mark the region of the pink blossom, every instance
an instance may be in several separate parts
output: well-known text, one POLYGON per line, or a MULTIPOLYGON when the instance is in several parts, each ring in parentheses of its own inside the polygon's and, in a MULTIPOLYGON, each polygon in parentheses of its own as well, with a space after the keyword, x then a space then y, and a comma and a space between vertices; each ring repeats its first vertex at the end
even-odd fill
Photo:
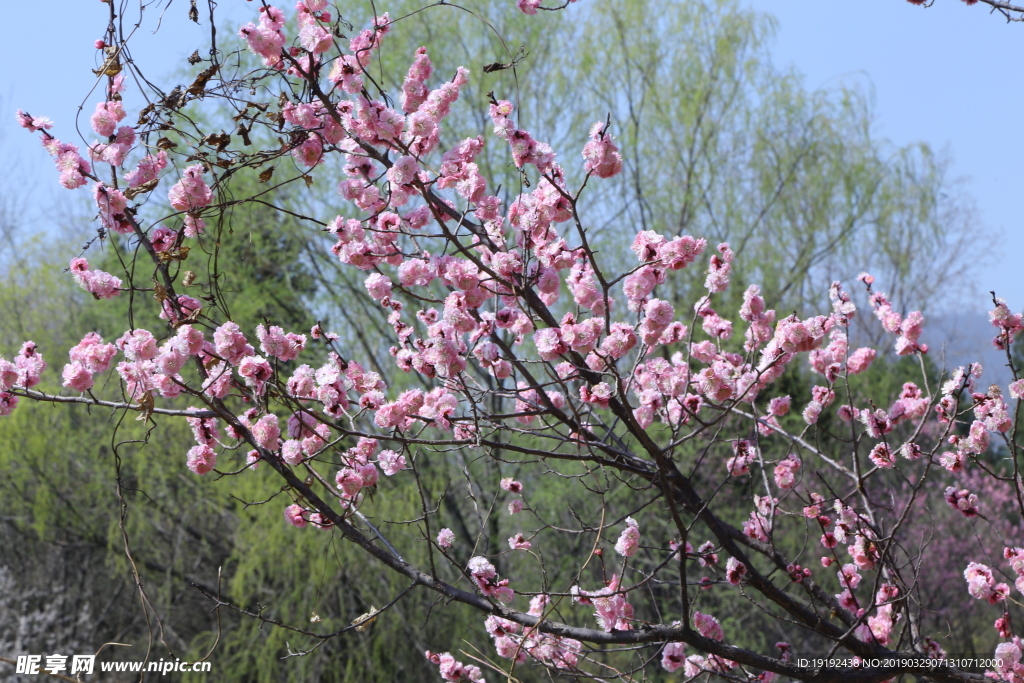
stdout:
POLYGON ((251 428, 251 432, 258 445, 268 450, 276 450, 278 447, 278 443, 280 435, 280 430, 277 416, 273 414, 267 414, 255 422, 251 428))
POLYGON ((92 127, 97 134, 103 136, 113 136, 117 123, 124 119, 125 113, 121 101, 98 102, 95 111, 90 119, 92 127))
POLYGON ((967 582, 969 595, 977 599, 983 599, 993 604, 1006 599, 1009 592, 1009 587, 1005 583, 996 584, 992 571, 988 566, 978 563, 970 562, 964 572, 964 577, 967 582))
POLYGON ((192 297, 185 295, 179 294, 174 296, 170 296, 163 301, 159 315, 161 319, 167 320, 175 323, 179 322, 183 319, 190 319, 194 318, 195 314, 203 308, 202 303, 192 297))
POLYGON ((301 529, 307 525, 307 521, 305 517, 305 510, 300 506, 296 504, 292 504, 286 508, 284 512, 285 520, 290 524, 301 529))
POLYGON ((455 540, 455 536, 451 529, 447 528, 442 528, 437 536, 437 542, 438 546, 444 549, 448 549, 451 548, 455 540))
POLYGON ((895 456, 886 443, 882 442, 875 445, 869 454, 869 458, 878 468, 889 469, 893 467, 895 463, 895 456))
POLYGON ((512 493, 521 494, 523 491, 522 483, 511 478, 503 478, 500 482, 500 487, 504 490, 512 493))
POLYGON ((626 527, 621 533, 615 545, 615 549, 617 553, 625 557, 630 557, 635 554, 639 546, 639 542, 640 534, 637 522, 631 517, 626 517, 626 527))
POLYGON ((544 328, 537 331, 534 335, 534 340, 539 354, 542 359, 549 361, 557 359, 562 354, 569 350, 562 340, 559 328, 544 328))
POLYGON ((373 463, 366 463, 358 467, 357 471, 361 480, 363 488, 367 488, 376 486, 379 478, 379 474, 377 468, 373 463))
POLYGON ((293 466, 300 464, 304 460, 304 455, 302 449, 302 444, 299 440, 289 439, 283 442, 281 449, 281 457, 284 462, 293 466))
POLYGON ((724 634, 720 624, 717 619, 712 616, 701 613, 698 611, 694 613, 694 626, 701 635, 712 640, 721 641, 724 639, 724 634))
POLYGON ((728 286, 728 280, 731 269, 731 264, 733 257, 733 252, 727 243, 723 243, 718 245, 717 249, 719 253, 712 256, 710 260, 708 274, 705 283, 705 287, 711 292, 724 292, 728 286))
POLYGON ((93 384, 93 374, 85 367, 81 363, 73 362, 65 366, 62 374, 63 378, 63 386, 68 387, 83 393, 92 388, 93 384))
MULTIPOLYGON (((0 357, 0 391, 6 392, 18 383, 19 371, 16 365, 0 357)), ((72 354, 72 360, 82 362, 72 354)))
POLYGON ((483 595, 490 597, 494 597, 502 603, 510 603, 514 597, 514 592, 507 587, 508 579, 497 581, 497 574, 492 564, 482 557, 476 556, 469 561, 468 570, 474 583, 483 595))
POLYGON ((14 365, 18 373, 17 384, 25 388, 31 388, 39 383, 41 374, 47 366, 36 344, 32 341, 26 341, 22 346, 18 354, 14 359, 14 365))
POLYGON ((229 364, 238 365, 245 358, 254 355, 254 348, 248 344, 238 325, 232 321, 227 321, 214 331, 213 340, 217 354, 224 358, 229 364))
POLYGON ((1017 400, 1024 399, 1024 378, 1011 383, 1009 386, 1009 393, 1012 398, 1017 400))
POLYGON ((662 654, 661 664, 664 669, 669 672, 674 672, 685 664, 686 660, 685 653, 685 643, 681 642, 673 642, 665 645, 662 654))
POLYGON ((216 464, 216 453, 210 445, 201 444, 189 449, 187 456, 187 467, 196 474, 203 475, 213 470, 216 464))
POLYGON ((876 357, 876 352, 873 348, 864 347, 856 350, 847 360, 847 366, 849 374, 858 374, 865 371, 876 357))
POLYGON ((743 577, 746 573, 747 569, 745 565, 737 560, 735 557, 730 557, 726 566, 726 578, 729 583, 733 585, 739 585, 742 581, 743 577))
POLYGON ((76 258, 71 261, 69 269, 73 278, 80 287, 98 299, 108 299, 119 295, 122 284, 120 279, 108 273, 98 270, 90 270, 85 258, 76 258))
MULTIPOLYGON (((582 154, 585 161, 584 170, 601 178, 609 178, 615 176, 621 171, 623 161, 613 137, 608 133, 604 122, 597 122, 590 129, 591 140, 584 147, 582 154)), ((540 4, 539 0, 522 0, 517 4, 523 12, 529 14, 535 13, 536 7, 540 4), (525 8, 532 6, 533 11, 529 11, 525 8)))
POLYGON ((47 117, 32 117, 19 109, 16 113, 16 119, 19 125, 31 132, 36 132, 40 130, 47 130, 53 127, 53 122, 47 117))
POLYGON ((159 172, 166 168, 168 161, 167 152, 161 149, 156 156, 148 155, 142 158, 135 169, 125 174, 124 176, 130 187, 135 188, 157 179, 159 172))
POLYGON ((185 169, 182 179, 169 190, 168 197, 171 206, 178 211, 188 211, 208 206, 212 200, 212 189, 203 181, 202 176, 205 171, 201 164, 196 164, 185 169))
POLYGON ((530 15, 534 15, 537 13, 537 9, 543 0, 516 0, 516 5, 519 10, 525 14, 530 15))
MULTIPOLYGON (((79 363, 91 373, 101 373, 107 370, 113 357, 118 352, 114 344, 103 344, 102 339, 96 332, 90 332, 74 347, 70 350, 69 355, 72 362, 79 363)), ((4 386, 2 365, 6 362, 0 359, 0 389, 4 386)))
POLYGON ((10 414, 16 406, 19 401, 19 397, 6 391, 0 391, 0 417, 4 417, 10 415, 10 414))
POLYGON ((452 683, 487 683, 481 671, 476 665, 465 665, 455 660, 453 656, 447 652, 439 655, 432 653, 428 650, 424 653, 428 660, 439 666, 440 674, 443 680, 452 683))
POLYGON ((978 499, 976 495, 971 493, 966 489, 962 489, 958 490, 954 487, 950 486, 945 489, 944 494, 945 499, 948 504, 966 517, 978 516, 978 499))
POLYGON ((293 360, 306 347, 306 336, 293 333, 284 333, 283 329, 277 326, 270 326, 268 330, 262 323, 256 327, 256 335, 260 343, 261 350, 268 355, 278 358, 283 361, 293 360))
POLYGON ((529 550, 532 546, 531 542, 521 533, 518 533, 514 536, 509 538, 508 541, 509 545, 512 550, 529 550))
POLYGON ((801 461, 792 455, 777 464, 774 471, 774 480, 777 486, 782 489, 791 489, 795 485, 796 475, 801 466, 801 461))
POLYGON ((126 357, 130 360, 137 361, 143 361, 153 359, 158 354, 158 350, 155 339, 149 331, 142 329, 137 329, 132 331, 127 332, 115 342, 116 346, 124 352, 126 357))
POLYGON ((508 512, 510 515, 518 513, 522 511, 523 507, 523 500, 515 499, 510 501, 508 505, 508 512))
POLYGON ((837 573, 840 585, 851 590, 855 590, 862 579, 855 564, 847 564, 837 573))
POLYGON ((337 487, 341 489, 347 497, 352 498, 356 496, 364 486, 362 477, 358 471, 352 468, 344 468, 337 473, 335 478, 337 487))
POLYGON ((386 476, 392 476, 399 471, 406 469, 407 465, 404 455, 391 450, 382 450, 378 457, 378 461, 383 471, 386 476))
POLYGON ((202 387, 204 393, 214 398, 223 398, 227 395, 231 388, 232 380, 232 375, 230 367, 225 363, 218 363, 207 369, 207 377, 204 381, 202 387))
POLYGON ((784 396, 771 399, 769 403, 769 412, 773 415, 780 417, 786 415, 789 411, 791 403, 791 396, 784 396))
POLYGON ((266 383, 273 375, 273 370, 268 362, 263 358, 259 356, 247 356, 238 364, 238 373, 243 378, 247 385, 252 386, 256 394, 262 394, 266 383))

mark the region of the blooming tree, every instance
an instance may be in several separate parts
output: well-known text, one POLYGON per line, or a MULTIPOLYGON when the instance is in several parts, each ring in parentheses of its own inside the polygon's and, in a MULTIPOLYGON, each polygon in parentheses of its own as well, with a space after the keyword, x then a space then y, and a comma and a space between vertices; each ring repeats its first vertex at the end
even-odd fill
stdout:
MULTIPOLYGON (((402 23, 381 12, 346 42, 344 18, 324 0, 300 0, 293 13, 263 3, 237 32, 258 65, 214 52, 191 86, 129 114, 122 98, 132 70, 111 4, 109 33, 97 43, 104 96, 89 119, 98 139, 83 147, 60 140, 50 119, 18 111, 20 126, 39 135, 67 189, 89 188, 100 231, 138 255, 118 276, 92 266, 86 253, 70 261, 69 276, 98 300, 149 296, 161 327, 128 327, 114 340, 90 332, 63 357, 28 340, 11 360, 0 360, 0 416, 26 401, 79 403, 138 414, 140 421, 187 420, 196 442, 182 445, 179 465, 197 476, 276 477, 288 498, 265 523, 290 524, 296 533, 334 533, 419 589, 473 609, 493 642, 494 656, 425 652, 444 681, 480 681, 530 666, 577 678, 630 680, 643 668, 744 680, 886 680, 908 672, 944 681, 982 680, 978 668, 945 658, 938 633, 926 629, 918 579, 930 565, 951 560, 934 554, 914 525, 936 500, 964 524, 992 515, 982 482, 1009 490, 1015 513, 1024 518, 1024 485, 1018 471, 1017 419, 1024 387, 1009 352, 1023 319, 994 298, 991 319, 1015 380, 1007 387, 979 387, 980 365, 956 368, 936 384, 926 367, 925 319, 918 310, 903 314, 866 273, 848 288, 836 281, 827 293, 831 306, 807 315, 775 313, 756 284, 732 282, 733 247, 695 235, 636 230, 627 267, 595 250, 583 200, 624 168, 612 121, 600 115, 576 150, 558 151, 521 125, 513 102, 494 93, 486 104, 493 135, 456 141, 445 138, 445 119, 459 101, 471 73, 435 74, 427 47, 410 54, 401 92, 388 93, 372 66, 381 46, 402 23), (385 376, 314 319, 308 331, 288 331, 271 321, 246 330, 228 318, 216 297, 192 297, 188 256, 213 241, 206 222, 233 201, 223 190, 233 174, 258 173, 261 183, 312 182, 312 173, 338 173, 338 199, 325 199, 321 216, 301 216, 341 264, 365 274, 365 296, 387 314, 394 374, 385 376), (519 529, 502 548, 484 547, 443 525, 437 491, 419 477, 423 460, 454 455, 492 461, 499 476, 470 482, 475 504, 516 521, 519 529), (531 498, 531 484, 544 474, 594 499, 594 514, 565 526, 531 498), (917 359, 922 375, 893 396, 863 395, 856 380, 882 357, 917 359), (506 147, 522 181, 518 192, 499 191, 475 162, 485 144, 506 147), (422 511, 416 519, 387 519, 389 487, 401 477, 417 481, 422 511), (738 606, 774 623, 784 638, 770 646, 725 619, 738 606), (690 302, 661 299, 659 289, 686 268, 705 274, 703 290, 690 302), (875 317, 888 336, 884 348, 852 348, 852 328, 875 317), (545 552, 571 540, 585 542, 568 573, 548 567, 545 552), (235 127, 230 135, 183 111, 231 107, 235 127), (781 389, 782 378, 806 367, 814 379, 804 401, 781 389), (61 394, 36 389, 47 366, 44 355, 63 368, 61 394), (798 652, 849 658, 846 665, 823 668, 798 652), (415 565, 403 543, 422 547, 427 562, 415 565), (564 166, 582 167, 584 181, 570 185, 564 166), (416 528, 415 538, 388 534, 396 523, 416 528), (742 306, 729 311, 729 291, 742 291, 742 306)), ((994 533, 1000 558, 954 556, 963 591, 994 619, 991 678, 1024 681, 1023 651, 1008 608, 1024 588, 1024 549, 994 533)), ((351 625, 361 631, 403 597, 407 590, 351 625)), ((517 0, 524 13, 558 8, 517 0)))

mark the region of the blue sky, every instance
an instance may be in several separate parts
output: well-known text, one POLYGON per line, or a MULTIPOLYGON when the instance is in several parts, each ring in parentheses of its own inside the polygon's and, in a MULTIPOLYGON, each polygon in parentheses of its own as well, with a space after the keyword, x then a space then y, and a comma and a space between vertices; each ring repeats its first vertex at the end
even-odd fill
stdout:
MULTIPOLYGON (((1024 172, 1024 139, 1017 131, 1016 115, 1024 109, 1024 93, 1019 84, 1019 63, 1024 43, 1024 25, 1008 24, 979 5, 969 7, 956 0, 938 0, 927 10, 899 0, 745 0, 749 6, 776 15, 780 29, 772 51, 777 65, 792 65, 806 76, 807 87, 832 87, 852 82, 874 89, 878 132, 899 145, 922 140, 949 153, 953 160, 953 174, 965 178, 966 188, 977 202, 979 220, 992 236, 975 247, 988 264, 977 272, 977 311, 985 310, 988 290, 995 289, 1017 312, 1024 307, 1024 267, 1017 265, 1024 250, 1024 217, 1018 200, 1024 172)), ((95 0, 65 0, 47 11, 45 29, 12 31, 0 47, 7 73, 0 85, 0 103, 7 112, 0 116, 0 149, 15 164, 6 172, 29 180, 27 224, 43 227, 53 219, 43 209, 73 198, 57 185, 51 161, 32 136, 14 126, 13 110, 19 108, 55 119, 57 136, 73 141, 73 120, 78 104, 85 104, 79 127, 88 133, 88 116, 98 98, 91 94, 96 54, 92 41, 102 36, 108 6, 95 0)), ((163 14, 161 31, 150 36, 164 5, 152 4, 132 48, 139 62, 167 72, 178 67, 193 50, 206 44, 208 28, 187 22, 187 1, 174 0, 163 14)), ((11 3, 4 12, 10 26, 27 27, 39 24, 38 11, 26 3, 11 3)), ((224 27, 232 29, 256 11, 256 4, 237 0, 222 0, 220 10, 236 19, 224 27)), ((125 16, 133 24, 136 16, 125 16)))
POLYGON ((899 0, 745 0, 749 6, 776 15, 780 25, 773 52, 777 65, 793 65, 805 75, 808 88, 827 87, 854 82, 874 88, 878 132, 900 145, 922 140, 952 156, 954 176, 964 177, 967 191, 975 198, 981 223, 993 236, 976 246, 978 256, 988 258, 988 266, 976 272, 978 306, 985 311, 990 289, 1007 300, 1014 312, 1024 307, 1024 209, 1020 202, 1024 177, 1024 138, 1016 131, 1018 114, 1024 111, 1024 92, 1020 85, 1020 66, 1024 51, 1024 24, 1011 24, 987 11, 984 5, 967 6, 958 0, 938 0, 928 9, 899 0), (997 243, 995 232, 1003 236, 997 243))

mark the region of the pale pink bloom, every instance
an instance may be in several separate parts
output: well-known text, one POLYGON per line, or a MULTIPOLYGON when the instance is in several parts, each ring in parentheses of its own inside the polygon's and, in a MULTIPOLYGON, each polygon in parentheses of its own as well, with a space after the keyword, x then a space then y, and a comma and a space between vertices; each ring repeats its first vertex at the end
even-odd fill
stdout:
POLYGON ((791 455, 790 457, 779 462, 776 466, 774 472, 774 479, 777 486, 782 489, 791 489, 795 485, 796 475, 800 468, 801 464, 800 460, 791 455))
MULTIPOLYGON (((585 161, 584 168, 585 172, 594 174, 601 178, 609 178, 618 174, 622 168, 623 161, 613 137, 608 133, 604 122, 597 122, 591 127, 590 134, 591 140, 585 146, 582 152, 585 161)), ((536 13, 536 7, 540 4, 539 0, 520 0, 517 4, 521 11, 528 14, 536 13)))
POLYGON ((889 448, 887 444, 883 442, 875 445, 869 454, 869 458, 878 468, 889 469, 893 467, 895 463, 895 455, 889 448))
POLYGON ((438 546, 444 549, 448 549, 451 548, 455 540, 455 536, 451 529, 447 528, 442 528, 437 536, 437 542, 438 546))
POLYGON ((497 581, 497 574, 492 564, 484 558, 478 556, 469 560, 468 570, 474 583, 483 595, 496 598, 503 603, 510 603, 514 597, 514 592, 507 587, 508 579, 497 581))
POLYGON ((772 415, 781 417, 788 413, 791 405, 791 396, 784 396, 771 399, 769 402, 769 411, 772 415))
POLYGON ((537 9, 540 5, 542 0, 516 0, 516 5, 519 10, 525 14, 530 15, 534 15, 537 13, 537 9))
POLYGON ((95 111, 90 119, 92 127, 97 134, 106 137, 113 135, 117 124, 126 116, 121 101, 98 102, 95 111))
POLYGON ((730 557, 726 566, 726 578, 729 583, 733 585, 739 585, 742 581, 743 577, 746 573, 747 569, 745 565, 737 560, 735 557, 730 557))
POLYGON ((167 165, 168 161, 167 152, 161 149, 156 156, 149 155, 144 157, 139 163, 136 168, 129 172, 124 176, 130 187, 138 187, 157 178, 159 174, 167 165))
POLYGON ((1009 393, 1012 398, 1017 400, 1024 399, 1024 378, 1011 383, 1009 386, 1009 393))
MULTIPOLYGON (((101 373, 107 370, 113 357, 118 352, 114 344, 103 344, 102 339, 96 332, 90 332, 74 347, 70 350, 69 354, 71 361, 79 363, 92 373, 101 373)), ((5 388, 4 366, 7 362, 0 359, 0 390, 5 388)))
POLYGON ((187 467, 196 474, 203 475, 214 469, 216 462, 216 452, 208 445, 202 444, 193 447, 188 451, 187 458, 187 467))
POLYGON ((302 451, 302 445, 299 440, 289 439, 282 444, 281 453, 282 460, 287 464, 295 466, 302 462, 304 455, 302 451))
POLYGON ((154 336, 149 331, 141 329, 125 332, 114 344, 122 351, 129 360, 136 361, 143 361, 155 358, 158 354, 158 350, 154 336))
POLYGON ((47 130, 53 127, 53 122, 47 117, 32 117, 19 109, 16 113, 16 118, 20 126, 26 129, 30 132, 36 132, 40 130, 47 130))
POLYGON ((972 517, 978 515, 978 499, 976 495, 971 493, 966 489, 962 489, 958 490, 954 487, 950 486, 945 489, 944 494, 945 499, 948 504, 966 517, 972 517))
POLYGON ((662 655, 661 664, 663 668, 669 672, 673 672, 682 667, 686 663, 685 650, 685 643, 681 642, 672 642, 665 645, 662 655))
POLYGON ((563 341, 558 328, 544 328, 537 331, 534 336, 534 341, 541 359, 548 361, 554 360, 569 349, 563 341))
POLYGON ((802 415, 805 422, 809 425, 816 424, 823 408, 822 404, 816 401, 811 401, 805 408, 802 415))
POLYGON ((259 356, 247 356, 238 364, 238 372, 243 378, 247 385, 252 386, 256 394, 262 394, 264 390, 265 384, 273 375, 273 371, 269 363, 263 358, 259 356))
POLYGON ((876 356, 876 352, 873 348, 864 347, 856 350, 847 360, 847 366, 849 374, 859 374, 867 369, 876 356))
POLYGON ((155 251, 159 253, 165 252, 172 248, 176 240, 177 236, 175 232, 164 226, 158 226, 150 232, 148 237, 155 251))
POLYGON ((580 387, 579 393, 581 400, 587 403, 596 405, 603 408, 608 408, 613 394, 612 388, 606 382, 602 382, 590 387, 584 385, 580 387))
POLYGON ((237 323, 229 321, 216 328, 213 337, 216 353, 232 365, 237 365, 245 358, 254 355, 254 348, 248 344, 237 323))
POLYGON ((518 513, 522 511, 523 507, 523 500, 515 499, 510 501, 508 505, 508 512, 510 515, 518 513))
POLYGON ((503 478, 500 482, 500 487, 504 490, 512 493, 521 494, 523 490, 522 483, 511 478, 503 478))
POLYGON ((368 463, 360 466, 357 470, 362 482, 362 486, 365 488, 376 486, 379 478, 379 474, 376 466, 372 463, 368 463))
POLYGON ((224 398, 229 392, 231 388, 232 378, 232 374, 230 369, 226 363, 221 362, 207 369, 208 377, 204 380, 202 388, 204 393, 214 398, 224 398))
POLYGON ((508 539, 509 545, 512 550, 529 550, 532 546, 531 542, 521 533, 517 533, 516 535, 508 539))
POLYGON ((34 341, 26 341, 22 346, 18 354, 14 359, 14 364, 18 372, 17 384, 25 388, 30 388, 39 383, 41 374, 47 366, 34 341))
POLYGON ((63 378, 63 386, 68 387, 83 393, 92 388, 93 384, 93 375, 88 369, 78 362, 73 362, 65 366, 62 374, 63 378))
MULTIPOLYGON (((18 383, 18 377, 19 373, 16 365, 0 357, 0 391, 5 392, 18 383)), ((76 358, 72 353, 72 360, 82 362, 76 358)), ((74 352, 74 347, 71 351, 74 352)))
POLYGON ((196 164, 185 169, 182 179, 171 188, 168 194, 169 202, 174 209, 181 211, 193 210, 207 206, 212 202, 212 191, 207 184, 203 181, 202 176, 205 171, 201 164, 196 164))
POLYGON ((350 468, 344 468, 337 473, 335 478, 337 487, 341 489, 347 497, 352 498, 356 496, 363 487, 363 480, 360 474, 357 470, 350 468))
POLYGON ((305 510, 300 506, 296 504, 293 504, 285 508, 284 514, 286 521, 295 527, 302 528, 307 525, 307 521, 305 517, 305 510))
POLYGON ((428 660, 439 666, 440 675, 443 680, 452 683, 487 683, 481 671, 476 665, 465 665, 455 660, 453 656, 447 652, 439 655, 432 653, 428 650, 424 653, 428 660))
POLYGON ((694 626, 702 636, 721 642, 724 638, 724 633, 717 619, 712 616, 703 614, 698 611, 694 615, 694 626))
POLYGON ((837 573, 840 585, 851 590, 855 590, 862 579, 855 564, 847 564, 837 573))
POLYGON ((631 517, 627 517, 625 521, 627 526, 622 532, 618 540, 615 545, 616 552, 625 557, 630 557, 634 555, 638 549, 640 534, 637 522, 631 517))
POLYGON ((403 455, 391 450, 382 450, 378 457, 378 462, 386 476, 392 476, 399 471, 406 469, 407 465, 403 455))
POLYGON ((252 435, 258 445, 268 450, 277 450, 280 434, 280 430, 277 416, 273 414, 267 414, 254 423, 251 428, 252 435))
POLYGON ((983 599, 992 604, 1005 600, 1009 592, 1009 588, 1005 583, 995 584, 992 570, 984 564, 971 562, 963 573, 967 582, 969 595, 977 599, 983 599))
POLYGON ((0 394, 0 417, 9 416, 19 401, 19 397, 3 390, 0 394))
POLYGON ((939 456, 939 464, 951 472, 955 473, 964 471, 964 462, 967 456, 961 451, 947 451, 939 456))
POLYGON ((284 333, 283 329, 277 326, 270 326, 269 330, 261 323, 256 329, 256 335, 260 343, 260 348, 268 355, 278 358, 283 361, 291 361, 304 350, 306 343, 306 336, 293 333, 284 333))

